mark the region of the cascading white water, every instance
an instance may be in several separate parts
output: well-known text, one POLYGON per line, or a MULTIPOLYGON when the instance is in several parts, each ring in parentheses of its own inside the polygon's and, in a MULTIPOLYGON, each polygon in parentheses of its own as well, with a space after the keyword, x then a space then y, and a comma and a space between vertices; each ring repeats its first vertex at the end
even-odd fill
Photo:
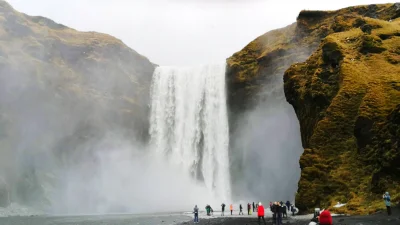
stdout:
POLYGON ((225 82, 225 64, 209 65, 197 67, 186 67, 182 68, 172 67, 159 67, 155 70, 152 83, 151 96, 150 130, 151 144, 156 154, 165 154, 170 162, 181 167, 188 175, 193 177, 194 181, 203 181, 206 187, 220 200, 229 200, 231 192, 228 154, 229 140, 229 134, 227 114, 225 82))

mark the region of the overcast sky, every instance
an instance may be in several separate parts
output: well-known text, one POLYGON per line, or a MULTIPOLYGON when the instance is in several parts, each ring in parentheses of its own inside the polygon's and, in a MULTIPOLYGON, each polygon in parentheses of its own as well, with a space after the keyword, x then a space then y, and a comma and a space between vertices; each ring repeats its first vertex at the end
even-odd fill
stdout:
POLYGON ((294 22, 300 10, 305 9, 337 9, 351 5, 396 2, 388 0, 331 0, 327 1, 321 0, 297 0, 289 1, 267 0, 8 0, 17 10, 31 15, 39 15, 51 18, 57 22, 82 31, 96 31, 110 34, 122 40, 129 46, 155 63, 161 65, 192 65, 224 61, 228 57, 243 47, 258 36, 272 29, 283 27, 294 22))

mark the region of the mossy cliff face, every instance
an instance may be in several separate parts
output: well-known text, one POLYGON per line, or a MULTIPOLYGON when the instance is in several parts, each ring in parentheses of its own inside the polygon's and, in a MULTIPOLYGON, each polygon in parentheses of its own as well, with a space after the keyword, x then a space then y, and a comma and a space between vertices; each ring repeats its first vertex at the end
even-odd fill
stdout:
MULTIPOLYGON (((43 17, 32 17, 16 11, 4 1, 0 1, 0 74, 1 84, 9 86, 13 85, 20 90, 26 90, 31 91, 29 87, 35 87, 40 91, 48 91, 55 95, 59 95, 59 99, 87 102, 83 105, 95 105, 113 111, 120 115, 114 115, 120 118, 130 114, 130 118, 138 116, 135 122, 138 126, 145 127, 145 121, 141 117, 147 114, 148 91, 155 66, 147 59, 128 47, 119 40, 109 35, 92 32, 79 32, 43 17)), ((8 98, 13 94, 9 93, 8 98)))
POLYGON ((5 180, 11 192, 11 200, 25 203, 34 202, 38 199, 43 199, 44 189, 49 189, 46 185, 54 180, 52 174, 44 174, 41 170, 46 170, 45 166, 52 162, 60 166, 74 165, 84 158, 79 154, 88 154, 94 150, 87 147, 88 142, 92 147, 108 133, 115 134, 119 137, 125 135, 128 141, 135 138, 145 141, 148 127, 148 107, 151 77, 155 67, 150 61, 125 45, 119 40, 108 35, 92 32, 79 32, 43 17, 32 17, 16 11, 4 1, 0 0, 0 174, 0 180, 5 180), (49 182, 45 184, 37 182, 40 177, 49 182), (59 161, 53 162, 51 157, 56 157, 59 161))
MULTIPOLYGON (((119 40, 109 35, 92 32, 79 32, 43 17, 34 17, 23 14, 16 11, 4 1, 0 1, 0 74, 1 84, 5 86, 15 88, 14 94, 20 90, 29 95, 30 91, 37 93, 42 92, 52 92, 52 99, 42 99, 51 101, 57 99, 68 101, 72 104, 80 102, 87 107, 99 107, 103 109, 113 111, 117 120, 125 118, 120 124, 130 123, 146 129, 147 125, 143 118, 147 117, 148 96, 151 79, 155 66, 147 59, 128 47, 119 40)), ((6 98, 11 98, 14 92, 10 91, 6 98)))
MULTIPOLYGON (((296 202, 301 209, 309 209, 315 206, 326 207, 338 201, 349 203, 343 210, 361 214, 370 213, 384 206, 380 197, 384 191, 390 191, 395 197, 399 190, 399 171, 400 167, 398 137, 398 112, 400 101, 400 92, 398 86, 400 82, 400 68, 398 58, 400 19, 389 22, 377 18, 360 17, 353 21, 345 20, 338 31, 323 39, 319 47, 306 62, 293 65, 284 73, 285 91, 288 102, 293 105, 300 122, 304 152, 300 160, 300 166, 302 171, 296 202), (353 28, 356 23, 365 23, 359 28, 353 28)), ((399 201, 396 196, 393 201, 399 201)), ((377 11, 381 10, 380 5, 377 11)))
POLYGON ((341 208, 354 213, 370 213, 383 206, 381 199, 382 192, 388 190, 398 201, 399 186, 398 125, 397 121, 400 96, 398 85, 400 80, 399 51, 399 13, 398 4, 359 6, 330 12, 316 11, 304 11, 300 13, 297 22, 288 27, 265 34, 228 59, 228 101, 230 109, 231 129, 237 129, 232 119, 248 108, 252 107, 257 100, 257 93, 262 87, 262 81, 277 73, 284 77, 284 89, 287 100, 293 107, 299 120, 304 153, 300 159, 301 175, 296 203, 301 210, 309 210, 316 206, 324 207, 341 202, 348 202, 347 208, 341 208))

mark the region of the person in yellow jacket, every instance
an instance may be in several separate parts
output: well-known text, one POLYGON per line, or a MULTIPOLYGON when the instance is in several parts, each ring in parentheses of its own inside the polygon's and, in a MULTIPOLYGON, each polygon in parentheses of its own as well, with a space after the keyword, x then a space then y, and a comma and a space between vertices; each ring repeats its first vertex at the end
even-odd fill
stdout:
POLYGON ((233 206, 234 205, 230 204, 230 208, 231 214, 232 216, 233 210, 233 206))

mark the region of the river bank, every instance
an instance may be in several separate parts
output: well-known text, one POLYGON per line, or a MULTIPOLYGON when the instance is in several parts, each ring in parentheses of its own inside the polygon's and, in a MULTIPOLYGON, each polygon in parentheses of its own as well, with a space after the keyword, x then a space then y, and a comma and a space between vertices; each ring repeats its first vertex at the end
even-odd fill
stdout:
MULTIPOLYGON (((385 217, 379 217, 379 218, 371 216, 355 217, 350 216, 346 217, 337 217, 333 219, 335 225, 400 225, 400 217, 398 214, 397 216, 385 217)), ((258 224, 258 218, 239 218, 235 217, 233 218, 220 218, 206 219, 200 220, 199 225, 205 224, 210 225, 243 225, 258 224)), ((310 220, 292 218, 288 218, 283 220, 283 224, 298 225, 305 225, 309 224, 310 220)), ((272 223, 272 218, 266 218, 266 224, 271 225, 272 223)), ((178 225, 185 225, 194 224, 193 221, 181 223, 178 225)))
MULTIPOLYGON (((383 211, 377 213, 372 215, 362 216, 333 216, 333 224, 336 225, 400 225, 400 210, 397 206, 397 208, 393 208, 391 217, 389 216, 383 211)), ((210 225, 245 225, 258 224, 258 219, 255 215, 249 216, 245 215, 245 216, 240 217, 236 215, 233 216, 226 214, 228 216, 222 217, 200 217, 199 225, 205 224, 210 225)), ((302 216, 291 216, 283 219, 283 224, 298 225, 308 225, 312 216, 310 215, 306 215, 302 216)), ((272 217, 268 212, 265 220, 268 225, 272 225, 272 217)), ((185 222, 177 224, 179 225, 187 225, 194 224, 193 221, 185 222)))

